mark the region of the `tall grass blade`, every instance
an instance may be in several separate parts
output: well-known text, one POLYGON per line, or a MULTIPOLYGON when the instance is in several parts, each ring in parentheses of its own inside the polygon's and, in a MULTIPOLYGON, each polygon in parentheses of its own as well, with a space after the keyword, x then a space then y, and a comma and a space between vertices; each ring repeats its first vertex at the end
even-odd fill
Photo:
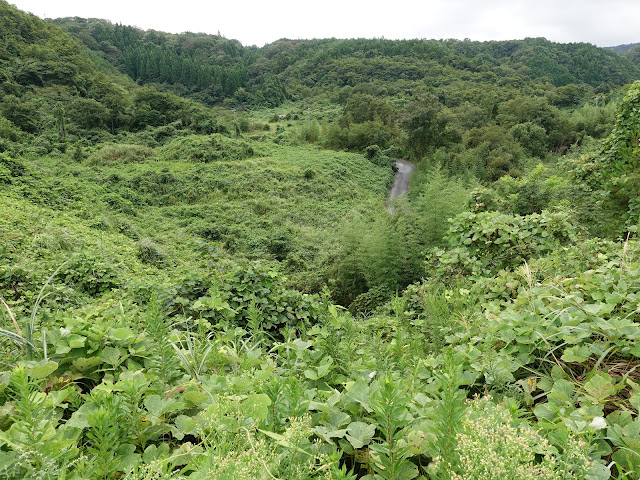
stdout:
POLYGON ((42 287, 37 297, 33 307, 27 331, 26 339, 27 341, 27 358, 31 360, 35 348, 33 342, 33 334, 35 326, 35 320, 40 303, 50 294, 44 294, 46 289, 58 273, 70 260, 67 260, 60 265, 46 281, 42 287))
POLYGON ((3 298, 1 297, 0 296, 0 301, 4 306, 7 311, 9 316, 13 323, 17 333, 22 337, 22 333, 20 328, 10 308, 3 298))
POLYGON ((7 338, 13 341, 17 344, 23 347, 29 347, 35 349, 35 346, 28 340, 21 335, 12 331, 0 328, 0 336, 7 338))

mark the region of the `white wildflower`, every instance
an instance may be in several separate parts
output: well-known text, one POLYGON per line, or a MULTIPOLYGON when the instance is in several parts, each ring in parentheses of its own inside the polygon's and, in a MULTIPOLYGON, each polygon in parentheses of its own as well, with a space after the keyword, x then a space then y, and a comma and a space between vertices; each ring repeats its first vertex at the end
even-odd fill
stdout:
POLYGON ((600 430, 606 428, 607 424, 606 419, 600 416, 595 416, 589 425, 592 428, 596 430, 600 430))

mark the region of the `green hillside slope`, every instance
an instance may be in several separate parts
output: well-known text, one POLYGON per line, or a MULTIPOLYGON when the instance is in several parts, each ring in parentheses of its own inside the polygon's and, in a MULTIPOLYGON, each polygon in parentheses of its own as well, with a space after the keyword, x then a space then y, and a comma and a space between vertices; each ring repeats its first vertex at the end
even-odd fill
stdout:
POLYGON ((640 308, 640 175, 640 88, 635 67, 625 59, 587 44, 560 45, 539 38, 512 42, 341 40, 279 41, 258 50, 218 36, 163 33, 75 18, 46 22, 0 2, 0 480, 194 480, 225 479, 340 480, 485 479, 630 480, 640 473, 640 308), (416 163, 408 194, 386 205, 396 157, 416 163))
POLYGON ((0 151, 14 148, 25 153, 46 154, 54 150, 65 151, 69 145, 78 144, 87 145, 111 139, 120 131, 137 132, 151 126, 156 127, 174 123, 174 128, 185 129, 195 132, 205 130, 211 133, 218 129, 213 115, 197 104, 167 93, 162 93, 151 87, 140 88, 132 81, 60 28, 17 10, 3 0, 0 4, 0 24, 3 42, 0 48, 0 72, 2 96, 0 100, 0 151))

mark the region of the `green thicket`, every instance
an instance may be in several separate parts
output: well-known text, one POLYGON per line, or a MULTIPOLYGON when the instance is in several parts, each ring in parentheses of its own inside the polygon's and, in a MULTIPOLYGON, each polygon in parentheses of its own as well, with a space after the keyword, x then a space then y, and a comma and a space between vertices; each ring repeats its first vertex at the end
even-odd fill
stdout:
POLYGON ((630 479, 640 475, 637 299, 640 295, 638 155, 640 83, 620 88, 639 74, 627 59, 586 44, 561 45, 537 38, 510 42, 347 40, 279 41, 258 50, 218 36, 144 31, 99 20, 63 19, 47 23, 0 3, 0 479, 346 479, 386 480, 487 478, 630 479), (417 166, 407 195, 386 204, 395 157, 413 158, 417 166))
POLYGON ((163 83, 179 86, 179 93, 198 92, 198 98, 204 101, 215 103, 232 96, 248 82, 247 65, 255 61, 254 51, 243 48, 239 42, 218 36, 195 34, 170 35, 153 31, 144 32, 134 27, 111 23, 97 19, 66 18, 53 21, 73 34, 91 49, 99 52, 107 59, 128 74, 132 79, 142 83, 163 83))
POLYGON ((0 102, 0 150, 14 150, 21 153, 42 155, 57 150, 63 152, 71 145, 83 146, 112 140, 117 133, 142 131, 150 127, 166 126, 166 130, 156 135, 172 136, 176 130, 211 133, 225 129, 217 123, 215 116, 200 105, 169 93, 161 92, 152 87, 137 88, 130 78, 120 74, 105 61, 93 57, 83 45, 60 28, 18 11, 4 2, 0 2, 2 37, 3 41, 0 50, 0 76, 3 80, 0 102))

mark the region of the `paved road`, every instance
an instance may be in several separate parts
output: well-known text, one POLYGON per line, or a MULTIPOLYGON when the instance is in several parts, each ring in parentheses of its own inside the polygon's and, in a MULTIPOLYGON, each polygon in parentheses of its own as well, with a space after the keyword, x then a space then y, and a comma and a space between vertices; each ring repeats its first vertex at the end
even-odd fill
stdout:
MULTIPOLYGON (((408 191, 409 181, 412 174, 416 166, 411 162, 401 159, 397 159, 396 162, 397 170, 392 188, 389 195, 389 200, 396 198, 408 191)), ((389 204, 387 207, 390 213, 395 213, 395 208, 389 204)))

